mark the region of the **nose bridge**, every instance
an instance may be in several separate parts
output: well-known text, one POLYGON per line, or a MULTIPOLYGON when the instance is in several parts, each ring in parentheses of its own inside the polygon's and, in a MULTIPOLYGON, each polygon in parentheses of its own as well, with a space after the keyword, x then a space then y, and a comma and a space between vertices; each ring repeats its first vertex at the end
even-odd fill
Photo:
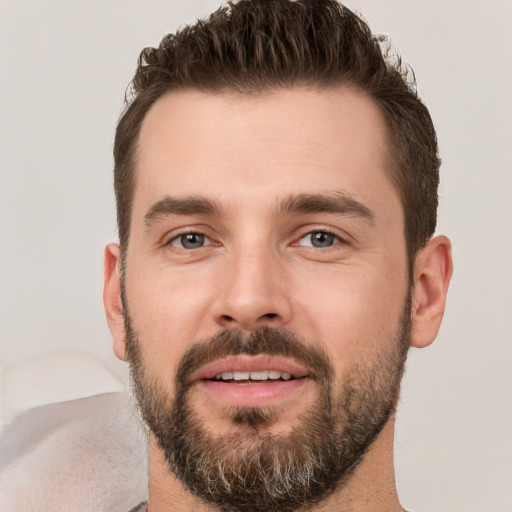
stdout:
POLYGON ((226 326, 244 329, 252 329, 265 325, 281 325, 289 321, 291 313, 291 305, 286 292, 285 277, 282 272, 281 257, 278 251, 272 248, 269 243, 260 241, 259 243, 241 243, 234 247, 226 264, 226 275, 222 278, 223 285, 219 298, 217 318, 218 322, 226 326))

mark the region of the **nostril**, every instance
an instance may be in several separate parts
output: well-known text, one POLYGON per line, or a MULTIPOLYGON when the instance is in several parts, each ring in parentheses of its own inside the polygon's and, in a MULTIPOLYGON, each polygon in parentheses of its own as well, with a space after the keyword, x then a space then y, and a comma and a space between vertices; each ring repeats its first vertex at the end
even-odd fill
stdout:
POLYGON ((253 328, 258 326, 260 322, 264 322, 270 320, 274 320, 280 318, 280 315, 276 313, 267 313, 255 318, 254 317, 250 318, 238 317, 225 314, 220 316, 219 321, 227 326, 239 325, 243 328, 253 328))

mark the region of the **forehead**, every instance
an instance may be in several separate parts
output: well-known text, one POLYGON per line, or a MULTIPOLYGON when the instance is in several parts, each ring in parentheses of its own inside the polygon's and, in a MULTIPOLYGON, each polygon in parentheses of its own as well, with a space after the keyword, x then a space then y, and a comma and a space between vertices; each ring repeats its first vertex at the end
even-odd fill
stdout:
POLYGON ((257 96, 250 96, 229 92, 214 94, 191 91, 172 92, 159 99, 148 113, 141 127, 138 144, 134 215, 141 202, 147 205, 160 199, 164 195, 214 195, 218 202, 232 202, 237 198, 274 199, 288 194, 340 191, 373 201, 392 196, 396 204, 397 195, 385 171, 387 148, 385 125, 380 110, 372 100, 362 93, 351 88, 317 89, 296 88, 275 91, 257 96))

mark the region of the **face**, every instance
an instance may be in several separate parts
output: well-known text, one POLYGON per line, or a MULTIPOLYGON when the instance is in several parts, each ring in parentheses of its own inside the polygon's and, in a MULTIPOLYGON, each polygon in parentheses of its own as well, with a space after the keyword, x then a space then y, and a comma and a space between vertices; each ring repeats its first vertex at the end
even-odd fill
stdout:
MULTIPOLYGON (((314 464, 333 477, 305 498, 312 504, 346 480, 393 411, 408 343, 410 310, 403 214, 398 194, 387 177, 385 127, 377 107, 366 96, 349 89, 318 90, 292 89, 252 98, 229 93, 213 95, 190 91, 170 94, 157 101, 144 120, 139 139, 136 185, 123 282, 125 327, 136 390, 145 416, 167 458, 170 468, 199 496, 216 504, 225 503, 240 472, 253 473, 251 486, 261 479, 261 487, 272 487, 270 468, 291 471, 288 461, 295 460, 295 469, 314 464), (230 474, 224 498, 214 497, 206 482, 215 472, 221 482, 230 474), (193 450, 198 461, 192 471, 185 471, 193 450), (322 461, 306 459, 312 453, 321 453, 322 461), (204 472, 202 483, 189 480, 204 472), (186 459, 180 470, 179 454, 186 459), (339 454, 330 461, 327 453, 339 454)), ((293 510, 302 502, 268 494, 260 509, 293 510)), ((302 474, 303 486, 283 494, 304 496, 312 477, 320 481, 320 474, 302 474)), ((124 339, 115 343, 118 356, 125 357, 124 339)), ((299 473, 289 480, 301 481, 299 473)))

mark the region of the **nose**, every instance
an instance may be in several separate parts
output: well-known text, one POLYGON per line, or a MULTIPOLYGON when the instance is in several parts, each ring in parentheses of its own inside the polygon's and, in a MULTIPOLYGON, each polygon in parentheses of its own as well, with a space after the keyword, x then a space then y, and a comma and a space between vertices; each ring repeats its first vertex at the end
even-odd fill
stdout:
POLYGON ((269 248, 256 248, 254 246, 234 255, 226 261, 224 275, 219 276, 220 284, 215 307, 215 321, 224 328, 234 328, 242 330, 253 330, 259 327, 282 327, 290 321, 292 314, 292 306, 289 287, 287 282, 283 259, 269 248))

